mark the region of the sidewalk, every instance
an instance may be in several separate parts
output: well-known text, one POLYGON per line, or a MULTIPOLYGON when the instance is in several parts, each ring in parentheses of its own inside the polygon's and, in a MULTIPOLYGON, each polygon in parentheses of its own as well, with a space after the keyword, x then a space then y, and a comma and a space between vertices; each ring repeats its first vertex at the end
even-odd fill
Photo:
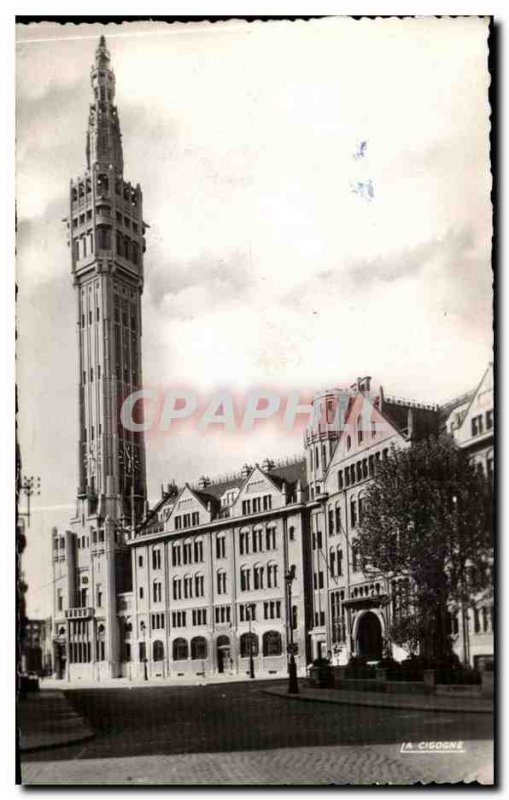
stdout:
POLYGON ((94 735, 93 731, 77 713, 72 709, 63 692, 47 689, 19 698, 17 705, 17 720, 19 732, 19 746, 21 752, 25 752, 71 744, 89 739, 94 735))
POLYGON ((40 680, 41 689, 53 689, 63 691, 78 689, 127 688, 179 687, 200 686, 245 682, 255 684, 262 681, 268 681, 285 680, 285 675, 276 676, 266 673, 258 674, 252 682, 247 674, 231 675, 212 674, 204 676, 189 675, 180 677, 174 677, 150 678, 146 681, 139 678, 129 679, 125 677, 119 678, 113 678, 97 681, 82 679, 71 681, 53 678, 44 678, 40 680))
POLYGON ((288 694, 287 687, 268 687, 261 690, 265 693, 294 700, 321 702, 352 705, 372 706, 386 708, 400 708, 413 710, 467 713, 480 713, 489 714, 493 713, 493 698, 434 695, 384 694, 377 692, 313 688, 302 685, 302 680, 299 685, 299 694, 295 695, 288 694))

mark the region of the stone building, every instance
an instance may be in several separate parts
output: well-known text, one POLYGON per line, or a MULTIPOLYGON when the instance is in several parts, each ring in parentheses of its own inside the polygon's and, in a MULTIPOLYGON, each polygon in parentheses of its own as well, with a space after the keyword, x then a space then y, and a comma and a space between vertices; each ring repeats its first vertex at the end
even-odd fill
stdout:
MULTIPOLYGON (((381 656, 390 616, 398 613, 399 581, 369 580, 361 571, 355 542, 364 495, 380 461, 386 458, 392 446, 405 448, 445 427, 490 475, 493 471, 493 373, 490 367, 476 391, 441 408, 389 397, 367 377, 357 379, 349 389, 320 392, 312 402, 316 412, 305 434, 303 456, 286 462, 262 461, 224 479, 201 478, 197 485, 167 486, 155 508, 147 510, 144 435, 125 430, 118 415, 123 400, 142 385, 141 344, 141 301, 145 244, 141 189, 124 180, 120 125, 114 101, 115 81, 105 40, 101 37, 91 71, 92 93, 86 145, 87 170, 70 185, 68 231, 76 306, 78 434, 78 486, 75 513, 67 530, 52 532, 53 594, 53 661, 55 674, 68 680, 184 676, 191 674, 285 674, 291 651, 302 674, 311 659, 329 654, 340 664, 356 653, 375 661, 381 656)), ((454 630, 456 646, 474 664, 493 653, 490 603, 480 597, 478 607, 466 611, 454 630)), ((393 654, 399 659, 405 654, 393 646, 393 654)))

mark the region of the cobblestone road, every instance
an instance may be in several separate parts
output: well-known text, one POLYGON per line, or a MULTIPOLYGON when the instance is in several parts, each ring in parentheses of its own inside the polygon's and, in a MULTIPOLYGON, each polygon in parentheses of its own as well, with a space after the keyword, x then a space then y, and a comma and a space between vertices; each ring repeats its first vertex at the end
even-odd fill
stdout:
POLYGON ((93 784, 254 785, 300 785, 383 784, 404 784, 437 782, 446 783, 478 781, 484 784, 492 783, 493 777, 491 765, 493 756, 491 743, 472 741, 467 743, 465 754, 425 754, 405 755, 400 753, 397 745, 338 746, 278 749, 267 751, 210 753, 164 756, 147 756, 111 759, 92 759, 51 762, 33 762, 23 765, 23 782, 30 784, 93 784))
POLYGON ((224 784, 353 783, 480 780, 490 782, 492 723, 491 716, 347 706, 298 701, 264 694, 255 683, 213 686, 71 691, 66 695, 95 731, 95 738, 85 743, 23 756, 23 781, 31 783, 123 783, 224 784), (401 742, 425 740, 465 741, 465 754, 400 754, 401 742))

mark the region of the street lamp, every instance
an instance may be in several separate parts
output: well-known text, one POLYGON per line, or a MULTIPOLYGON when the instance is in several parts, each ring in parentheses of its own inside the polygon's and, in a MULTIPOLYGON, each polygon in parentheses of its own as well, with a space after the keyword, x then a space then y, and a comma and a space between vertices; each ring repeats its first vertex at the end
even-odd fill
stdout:
POLYGON ((148 679, 147 666, 146 643, 146 625, 144 621, 141 621, 140 626, 141 630, 143 634, 144 652, 143 658, 144 670, 144 680, 147 681, 148 679))
POLYGON ((32 495, 40 495, 40 477, 36 476, 23 476, 22 483, 21 481, 20 489, 25 495, 27 499, 27 511, 24 513, 18 512, 18 516, 26 516, 28 526, 30 526, 30 499, 32 495))
POLYGON ((289 631, 289 635, 288 652, 290 657, 288 667, 289 680, 288 689, 288 694, 294 694, 299 693, 297 675, 297 669, 295 659, 295 646, 293 640, 293 624, 292 601, 292 584, 295 577, 295 569, 293 566, 285 573, 285 580, 287 588, 288 606, 288 613, 287 615, 289 631))
POLYGON ((250 679, 255 679, 254 666, 253 649, 252 626, 252 612, 253 604, 248 604, 247 607, 249 627, 249 675, 250 679))

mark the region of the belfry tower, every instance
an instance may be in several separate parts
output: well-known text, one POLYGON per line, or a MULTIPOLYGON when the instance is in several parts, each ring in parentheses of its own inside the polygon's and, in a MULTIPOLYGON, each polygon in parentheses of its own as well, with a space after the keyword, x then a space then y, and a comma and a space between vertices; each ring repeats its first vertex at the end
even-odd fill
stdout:
POLYGON ((72 270, 76 292, 79 375, 79 470, 78 497, 92 509, 97 502, 99 513, 117 521, 139 519, 146 503, 144 438, 125 430, 118 421, 122 400, 141 385, 141 295, 143 288, 144 225, 142 215, 142 195, 139 185, 134 187, 123 179, 123 160, 120 127, 114 99, 115 81, 105 40, 101 37, 91 75, 93 99, 90 109, 87 137, 87 169, 84 175, 71 183, 70 211, 72 244, 72 270))
POLYGON ((92 97, 86 141, 86 171, 70 184, 69 239, 76 310, 79 427, 78 436, 78 483, 76 513, 64 538, 54 532, 55 615, 57 639, 61 642, 61 670, 68 677, 91 673, 92 677, 121 674, 122 646, 117 615, 118 595, 131 591, 131 565, 125 542, 147 506, 144 435, 124 429, 119 418, 123 400, 141 386, 141 296, 143 289, 143 255, 145 247, 141 189, 124 180, 122 146, 119 119, 114 101, 115 81, 105 40, 101 35, 91 70, 92 97))

